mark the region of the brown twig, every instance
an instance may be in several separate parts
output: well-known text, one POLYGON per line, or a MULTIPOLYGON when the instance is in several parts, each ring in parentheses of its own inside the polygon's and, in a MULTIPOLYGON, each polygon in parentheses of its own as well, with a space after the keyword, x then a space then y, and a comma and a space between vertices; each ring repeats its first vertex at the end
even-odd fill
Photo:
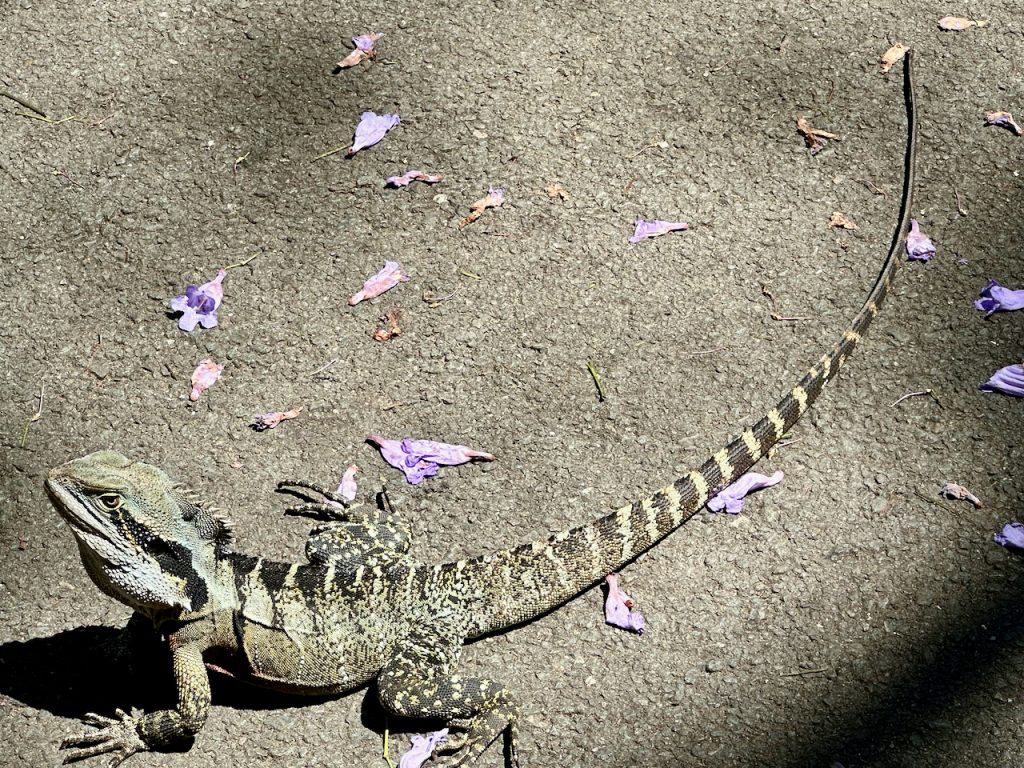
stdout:
POLYGON ((698 356, 710 354, 717 352, 724 351, 728 348, 723 346, 719 346, 714 348, 703 350, 682 353, 682 356, 698 356))
POLYGON ((338 359, 334 359, 314 370, 310 375, 309 373, 310 377, 314 376, 326 370, 338 362, 338 359))
POLYGON ((894 407, 908 398, 922 396, 929 396, 934 400, 936 404, 942 407, 941 403, 931 389, 926 389, 921 391, 906 393, 891 404, 890 407, 894 407))
POLYGON ((788 672, 780 673, 780 677, 790 677, 824 673, 830 670, 832 667, 822 667, 813 669, 799 670, 788 672))
POLYGON ((34 102, 26 98, 13 93, 11 91, 4 89, 0 89, 0 97, 6 97, 20 104, 30 110, 36 113, 43 118, 47 118, 47 113, 34 102))

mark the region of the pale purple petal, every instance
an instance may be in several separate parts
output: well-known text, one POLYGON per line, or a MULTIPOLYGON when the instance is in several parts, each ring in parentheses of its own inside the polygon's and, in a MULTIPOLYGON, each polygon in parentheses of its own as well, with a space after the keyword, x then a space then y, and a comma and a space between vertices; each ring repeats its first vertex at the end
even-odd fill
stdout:
POLYGON ((688 230, 688 224, 684 222, 671 222, 654 219, 650 221, 640 219, 635 220, 635 230, 633 235, 629 239, 629 243, 638 243, 645 239, 660 236, 668 233, 672 231, 688 230))
POLYGON ((965 487, 955 483, 945 483, 941 490, 941 494, 947 499, 965 500, 969 502, 976 508, 981 508, 984 506, 980 499, 965 487))
POLYGON ((772 486, 782 481, 784 475, 780 470, 770 476, 754 473, 747 473, 721 491, 707 502, 707 507, 714 512, 720 512, 724 509, 728 514, 737 514, 742 510, 744 497, 755 490, 772 486))
POLYGON ((1014 119, 1011 113, 1004 111, 985 112, 985 121, 987 125, 1003 127, 1009 130, 1017 136, 1021 136, 1024 132, 1021 127, 1014 119))
POLYGON ((492 454, 471 449, 465 446, 427 440, 406 438, 402 442, 401 449, 416 461, 424 460, 444 465, 457 465, 477 459, 485 461, 492 461, 496 459, 492 454))
POLYGON ((352 146, 348 151, 349 156, 353 155, 359 151, 380 142, 387 132, 400 123, 400 117, 396 114, 390 114, 378 115, 372 111, 363 112, 355 130, 355 138, 352 146))
POLYGON ((619 575, 614 573, 606 576, 607 594, 604 607, 606 623, 642 635, 645 630, 645 619, 639 611, 632 610, 636 602, 618 586, 619 575))
POLYGON ((184 294, 173 297, 170 301, 171 311, 184 313, 178 322, 178 326, 181 330, 191 332, 198 323, 205 328, 211 328, 216 326, 218 322, 216 312, 223 299, 223 288, 222 283, 227 274, 226 270, 219 270, 218 275, 212 280, 199 286, 191 284, 187 286, 184 294))
POLYGON ((337 494, 349 501, 353 501, 356 497, 357 493, 357 484, 355 476, 359 469, 354 463, 347 468, 340 483, 337 488, 337 494))
POLYGON ((383 33, 369 33, 357 36, 352 38, 353 45, 359 50, 369 53, 373 51, 376 41, 383 37, 383 33))
POLYGON ((1012 290, 1000 285, 997 281, 991 279, 981 292, 981 298, 975 301, 976 308, 986 312, 986 317, 998 311, 1010 311, 1024 308, 1024 289, 1012 290))
POLYGON ((1000 533, 994 534, 994 540, 999 544, 1009 549, 1021 551, 1024 550, 1024 524, 1017 522, 1012 522, 1005 525, 1000 533))
POLYGON ((1014 364, 1003 368, 994 373, 990 379, 979 388, 983 391, 992 392, 998 392, 1017 397, 1024 397, 1024 365, 1014 364))
POLYGON ((429 184, 435 184, 441 182, 444 177, 440 174, 428 174, 420 170, 410 170, 399 176, 391 176, 386 179, 386 186, 396 188, 408 186, 413 181, 420 181, 429 184))
POLYGON ((425 735, 412 735, 411 740, 411 749, 400 758, 399 768, 420 768, 432 756, 434 748, 445 741, 449 731, 445 728, 436 732, 425 735))
POLYGON ((405 274, 399 262, 393 261, 386 261, 384 267, 376 274, 366 280, 361 290, 349 298, 348 305, 353 306, 364 300, 376 297, 404 282, 408 282, 410 278, 405 274))
POLYGON ((927 261, 935 256, 936 250, 931 240, 927 236, 920 232, 919 225, 916 219, 911 219, 911 228, 906 238, 906 249, 908 256, 908 260, 927 261))
POLYGON ((192 389, 190 395, 190 400, 197 401, 202 393, 216 382, 222 373, 224 366, 223 364, 218 364, 209 359, 204 359, 198 364, 191 377, 192 389))
POLYGON ((437 474, 442 464, 447 465, 461 464, 475 459, 486 460, 495 460, 491 454, 472 450, 462 446, 439 443, 433 441, 408 439, 400 440, 391 440, 375 435, 369 435, 366 440, 378 446, 384 459, 393 466, 403 471, 408 482, 412 484, 420 484, 426 478, 437 474))

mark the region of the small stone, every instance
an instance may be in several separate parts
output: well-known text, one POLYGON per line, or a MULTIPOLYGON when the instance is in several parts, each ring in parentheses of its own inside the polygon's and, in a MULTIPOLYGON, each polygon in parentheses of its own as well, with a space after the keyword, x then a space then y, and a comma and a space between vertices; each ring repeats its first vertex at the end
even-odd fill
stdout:
POLYGON ((683 678, 683 682, 687 685, 693 685, 697 682, 699 675, 698 671, 694 669, 690 669, 684 674, 683 678))
POLYGON ((711 673, 720 672, 724 667, 724 663, 720 660, 714 659, 708 661, 705 666, 706 672, 711 673))
POLYGON ((109 376, 110 370, 108 365, 100 361, 94 361, 89 367, 89 371, 99 379, 102 380, 109 376))

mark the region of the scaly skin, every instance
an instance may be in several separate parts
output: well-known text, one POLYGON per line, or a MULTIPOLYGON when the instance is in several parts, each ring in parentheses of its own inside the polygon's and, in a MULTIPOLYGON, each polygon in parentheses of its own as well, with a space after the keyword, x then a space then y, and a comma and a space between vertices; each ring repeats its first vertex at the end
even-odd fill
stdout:
MULTIPOLYGON (((211 708, 208 668, 266 686, 307 694, 343 693, 376 678, 380 701, 390 713, 443 720, 455 731, 437 765, 454 766, 472 763, 488 745, 505 732, 513 758, 519 710, 510 692, 496 681, 462 677, 455 671, 464 641, 525 623, 561 605, 648 550, 687 521, 718 491, 747 471, 799 420, 855 349, 880 307, 892 282, 909 219, 916 137, 910 52, 903 71, 908 123, 904 189, 898 226, 881 272, 862 308, 840 339, 762 419, 693 471, 649 497, 589 523, 539 541, 475 559, 437 565, 421 565, 409 558, 409 533, 393 515, 312 502, 295 509, 335 517, 312 531, 306 545, 307 563, 280 563, 231 552, 231 528, 218 514, 155 467, 102 450, 51 470, 45 484, 51 499, 75 535, 88 574, 104 592, 131 607, 167 637, 179 696, 176 708, 135 717, 118 710, 114 719, 88 714, 85 721, 98 729, 64 742, 66 762, 107 754, 113 767, 137 751, 166 748, 200 731, 211 708)), ((286 483, 340 502, 332 493, 306 483, 286 483)))

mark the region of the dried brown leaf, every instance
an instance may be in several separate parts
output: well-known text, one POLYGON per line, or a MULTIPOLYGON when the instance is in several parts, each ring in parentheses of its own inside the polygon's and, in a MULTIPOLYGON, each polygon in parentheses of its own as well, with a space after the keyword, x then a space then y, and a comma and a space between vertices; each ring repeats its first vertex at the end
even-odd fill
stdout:
POLYGON ((945 16, 938 21, 939 28, 945 31, 963 31, 972 27, 982 27, 986 26, 988 22, 983 20, 981 21, 973 20, 965 17, 951 16, 945 16))
POLYGON ((881 73, 888 73, 892 67, 902 59, 910 47, 902 43, 896 43, 881 56, 881 73))
POLYGON ((858 228, 857 224, 842 213, 837 211, 832 214, 829 221, 830 226, 847 230, 857 230, 858 228))

